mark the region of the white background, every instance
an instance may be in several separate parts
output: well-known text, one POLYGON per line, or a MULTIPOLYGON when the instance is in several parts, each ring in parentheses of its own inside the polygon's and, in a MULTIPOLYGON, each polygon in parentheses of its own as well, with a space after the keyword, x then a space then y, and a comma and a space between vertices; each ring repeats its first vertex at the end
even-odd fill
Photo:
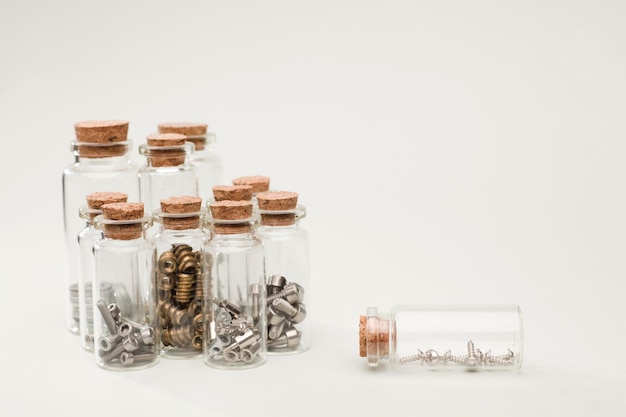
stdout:
POLYGON ((626 415, 626 315, 624 309, 626 265, 626 4, 622 1, 551 0, 537 1, 346 1, 52 1, 0 0, 0 117, 2 152, 2 237, 0 393, 2 407, 22 416, 55 412, 70 416, 154 415, 259 416, 289 415, 422 416, 526 416, 530 415, 617 416, 626 415), (313 347, 303 355, 271 358, 265 366, 247 371, 215 371, 196 361, 163 361, 152 369, 128 373, 101 371, 76 337, 65 330, 61 172, 73 160, 69 148, 76 120, 128 119, 135 148, 164 121, 206 121, 219 140, 215 149, 224 159, 226 179, 244 175, 269 175, 273 189, 297 191, 309 214, 303 224, 311 233, 313 277, 308 308, 313 326, 313 347), (519 303, 524 313, 525 357, 520 373, 421 373, 409 375, 370 371, 358 353, 358 317, 371 305, 385 311, 396 303, 519 303))

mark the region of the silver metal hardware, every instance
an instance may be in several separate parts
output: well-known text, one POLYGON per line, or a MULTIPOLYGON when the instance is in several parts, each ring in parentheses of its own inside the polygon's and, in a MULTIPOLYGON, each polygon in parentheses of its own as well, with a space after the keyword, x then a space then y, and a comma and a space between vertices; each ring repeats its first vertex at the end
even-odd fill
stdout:
POLYGON ((473 341, 469 340, 467 344, 467 355, 456 356, 452 354, 450 349, 442 355, 432 349, 427 350, 423 353, 419 348, 416 354, 400 358, 399 361, 400 364, 406 364, 418 362, 432 366, 439 364, 447 365, 448 364, 455 364, 468 367, 483 366, 493 366, 498 365, 505 366, 509 366, 513 365, 514 353, 509 349, 507 353, 499 356, 493 356, 490 350, 484 354, 480 349, 476 348, 473 341))

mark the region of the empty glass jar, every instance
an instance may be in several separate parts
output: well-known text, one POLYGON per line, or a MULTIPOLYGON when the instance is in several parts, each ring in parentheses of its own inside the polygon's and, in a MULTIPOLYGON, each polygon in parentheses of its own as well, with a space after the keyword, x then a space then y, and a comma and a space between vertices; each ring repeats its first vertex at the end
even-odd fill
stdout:
POLYGON ((206 343, 204 347, 204 363, 211 367, 221 369, 240 369, 260 366, 266 362, 266 347, 267 333, 265 315, 264 266, 264 255, 262 243, 255 237, 254 231, 258 223, 258 218, 253 212, 252 203, 248 201, 232 201, 226 200, 209 204, 210 214, 206 224, 213 234, 206 245, 206 252, 211 258, 205 285, 204 332, 206 343))

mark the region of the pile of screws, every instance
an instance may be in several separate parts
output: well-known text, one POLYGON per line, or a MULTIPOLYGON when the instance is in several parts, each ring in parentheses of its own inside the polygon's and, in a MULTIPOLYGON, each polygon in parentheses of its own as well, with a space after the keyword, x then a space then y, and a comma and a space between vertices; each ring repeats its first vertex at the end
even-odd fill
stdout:
POLYGON ((104 321, 108 334, 99 337, 98 342, 98 352, 101 360, 105 363, 119 362, 122 366, 126 366, 153 361, 157 356, 155 349, 155 339, 154 328, 147 324, 143 325, 129 321, 122 316, 119 306, 115 303, 107 304, 103 299, 99 299, 96 304, 104 321))
MULTIPOLYGON (((258 311, 254 309, 254 302, 252 314, 244 314, 242 309, 238 306, 231 302, 226 300, 215 299, 211 301, 218 306, 215 312, 215 329, 216 337, 208 341, 207 349, 208 355, 211 360, 222 360, 229 363, 236 362, 242 362, 249 363, 253 361, 261 349, 263 341, 257 327, 259 318, 258 311)), ((254 301, 254 294, 259 295, 258 290, 252 292, 254 301)))
POLYGON ((450 350, 446 351, 443 355, 438 354, 435 350, 431 349, 424 352, 418 349, 417 354, 401 358, 399 361, 402 364, 408 364, 414 362, 419 362, 433 366, 439 364, 446 364, 450 363, 465 366, 472 367, 481 365, 484 366, 495 366, 493 365, 509 366, 513 364, 514 353, 510 350, 505 354, 496 356, 492 355, 490 350, 484 353, 479 349, 475 347, 471 339, 467 345, 467 355, 458 356, 452 355, 450 350))
POLYGON ((284 276, 278 275, 271 275, 266 282, 267 305, 268 340, 267 345, 269 350, 292 348, 299 346, 301 336, 301 332, 296 329, 295 325, 302 322, 306 317, 306 309, 303 303, 304 297, 304 288, 295 282, 288 282, 284 276))
MULTIPOLYGON (((202 310, 204 262, 200 251, 193 251, 192 247, 186 244, 174 245, 171 250, 164 251, 159 257, 158 264, 158 275, 157 280, 159 301, 157 310, 161 320, 161 341, 164 346, 170 346, 176 348, 191 348, 198 351, 202 351, 202 310)), ((210 261, 210 257, 204 261, 210 261)), ((211 268, 209 262, 207 268, 211 268)))

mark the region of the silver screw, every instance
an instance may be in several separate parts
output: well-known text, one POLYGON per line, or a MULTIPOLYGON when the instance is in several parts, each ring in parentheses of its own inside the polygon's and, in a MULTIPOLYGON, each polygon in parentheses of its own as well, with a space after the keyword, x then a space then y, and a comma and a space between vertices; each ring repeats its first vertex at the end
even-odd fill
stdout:
POLYGON ((121 355, 121 353, 125 351, 129 352, 133 352, 139 348, 139 344, 137 340, 131 334, 129 336, 123 339, 121 344, 119 344, 111 351, 101 356, 102 360, 105 362, 109 362, 121 355))
POLYGON ((301 333, 294 328, 289 328, 285 333, 275 340, 269 340, 266 345, 271 348, 293 347, 298 345, 300 343, 301 333))
POLYGON ((111 334, 116 334, 117 332, 116 322, 110 312, 106 303, 103 299, 97 301, 96 305, 101 314, 106 326, 111 334))
POLYGON ((154 353, 148 353, 136 354, 129 352, 125 351, 120 354, 120 362, 124 365, 130 365, 136 363, 143 363, 151 361, 156 359, 157 355, 154 353))
POLYGON ((289 283, 280 291, 267 297, 267 304, 270 304, 274 299, 279 298, 283 298, 291 304, 301 303, 304 298, 304 288, 296 283, 289 283))
POLYGON ((304 304, 299 304, 296 306, 291 305, 289 302, 282 298, 278 298, 272 301, 272 306, 274 307, 279 311, 284 313, 293 323, 299 323, 303 321, 306 316, 306 312, 304 304))

